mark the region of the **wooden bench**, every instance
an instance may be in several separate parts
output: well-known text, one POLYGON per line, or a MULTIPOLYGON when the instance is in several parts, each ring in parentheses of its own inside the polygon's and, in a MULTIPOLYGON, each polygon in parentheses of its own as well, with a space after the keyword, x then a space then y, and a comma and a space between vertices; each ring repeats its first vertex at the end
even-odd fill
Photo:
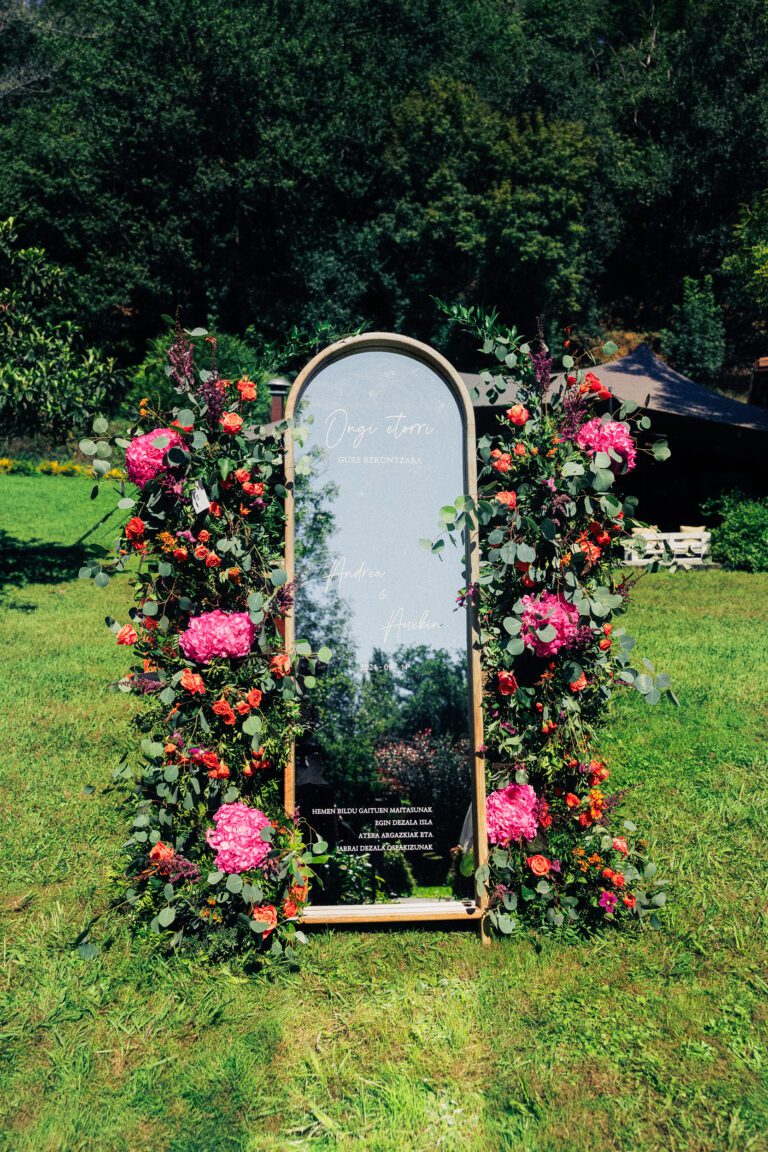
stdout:
POLYGON ((625 565, 639 567, 646 566, 654 560, 661 560, 671 552, 674 561, 687 566, 702 567, 711 564, 710 542, 711 533, 702 529, 681 530, 677 532, 641 531, 636 534, 646 539, 646 547, 643 555, 639 555, 629 546, 625 547, 625 565))

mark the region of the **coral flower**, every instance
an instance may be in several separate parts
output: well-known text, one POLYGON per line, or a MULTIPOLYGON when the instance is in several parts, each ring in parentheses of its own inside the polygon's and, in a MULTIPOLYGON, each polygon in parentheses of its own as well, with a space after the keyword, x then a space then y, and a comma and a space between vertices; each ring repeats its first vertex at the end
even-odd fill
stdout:
POLYGON ((514 425, 520 427, 524 426, 530 417, 529 411, 521 404, 516 404, 507 410, 505 414, 508 420, 514 425))
POLYGON ((250 480, 250 473, 248 469, 244 468, 238 468, 233 474, 237 481, 242 484, 250 480))
POLYGON ((572 809, 579 807, 581 802, 578 796, 572 793, 568 793, 565 798, 566 806, 572 809))
POLYGON ((575 681, 570 682, 569 686, 571 691, 574 693, 578 693, 586 688, 588 684, 587 678, 583 670, 581 674, 575 681))
POLYGON ((498 449, 494 449, 491 453, 492 463, 492 467, 497 471, 503 474, 507 473, 513 466, 511 455, 508 453, 503 453, 498 449))
POLYGON ((527 858, 527 863, 532 873, 536 876, 544 876, 548 874, 550 870, 550 862, 544 855, 538 854, 527 858))
POLYGON ((268 926, 263 933, 264 937, 268 937, 277 925, 277 913, 274 905, 263 905, 258 907, 254 907, 252 911, 253 919, 258 922, 267 924, 268 926))
POLYGON ((272 657, 269 667, 272 673, 278 678, 282 678, 289 674, 291 667, 290 657, 286 654, 277 654, 272 657))
POLYGON ((143 535, 146 525, 140 517, 136 516, 128 520, 125 526, 125 535, 130 540, 135 540, 139 538, 143 535))
POLYGON ((500 503, 512 510, 516 509, 517 497, 516 491, 503 491, 496 493, 495 499, 500 503))
POLYGON ((205 687, 202 677, 186 668, 181 675, 179 683, 186 690, 193 694, 205 694, 205 687))
POLYGON ((617 837, 613 839, 612 844, 613 849, 624 856, 628 856, 629 848, 626 839, 622 837, 617 837))
POLYGON ((154 844, 149 853, 149 859, 155 864, 159 866, 166 866, 172 862, 176 854, 174 848, 160 841, 154 844))
POLYGON ((243 425, 243 419, 236 413, 224 413, 219 420, 219 424, 223 431, 228 434, 233 435, 237 434, 241 429, 243 425))
POLYGON ((263 694, 262 694, 261 690, 254 688, 249 691, 246 697, 247 702, 250 707, 255 709, 259 707, 261 703, 263 694))
POLYGON ((236 387, 242 400, 247 401, 254 401, 257 397, 257 389, 255 384, 247 377, 243 377, 237 382, 236 387))
POLYGON ((117 634, 117 644, 124 645, 131 645, 137 642, 138 635, 135 629, 130 624, 126 624, 122 626, 117 634))

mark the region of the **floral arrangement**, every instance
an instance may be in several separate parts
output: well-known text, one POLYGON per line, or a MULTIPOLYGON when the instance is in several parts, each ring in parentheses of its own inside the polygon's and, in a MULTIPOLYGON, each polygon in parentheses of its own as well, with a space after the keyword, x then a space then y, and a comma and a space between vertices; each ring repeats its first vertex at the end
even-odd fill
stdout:
POLYGON ((171 412, 158 412, 145 400, 126 438, 109 439, 104 418, 94 421, 95 438, 80 443, 98 475, 109 475, 114 448, 124 448, 130 495, 121 486, 119 506, 129 514, 113 557, 82 570, 101 587, 130 564, 136 599, 128 621, 107 620, 117 643, 132 653, 133 663, 117 686, 142 698, 137 718, 141 756, 124 760, 116 779, 128 791, 132 820, 124 898, 151 932, 175 948, 191 947, 213 956, 264 950, 291 958, 304 938, 296 923, 308 898, 313 865, 326 859, 320 840, 308 847, 300 823, 285 816, 282 792, 283 769, 299 727, 299 702, 316 662, 310 651, 294 657, 284 651, 284 616, 293 599, 284 569, 282 428, 263 428, 253 414, 258 388, 251 379, 220 379, 215 362, 215 340, 200 330, 188 333, 177 327, 169 356, 170 375, 180 402, 171 412), (211 367, 196 368, 196 352, 201 343, 210 349, 211 367))
MULTIPOLYGON (((488 766, 487 822, 491 849, 489 861, 475 871, 477 891, 489 890, 489 922, 499 933, 512 933, 522 921, 547 928, 581 931, 598 923, 639 917, 655 924, 666 896, 635 825, 619 815, 620 796, 609 791, 610 772, 596 744, 599 727, 612 692, 636 688, 653 705, 669 692, 669 677, 632 666, 633 640, 619 624, 629 598, 631 579, 620 573, 624 546, 637 546, 634 498, 617 494, 618 483, 635 467, 641 450, 663 461, 670 453, 663 439, 640 444, 651 423, 632 403, 618 404, 589 367, 578 365, 565 342, 561 376, 554 378, 552 358, 541 337, 534 347, 481 311, 458 307, 444 310, 481 340, 495 367, 481 374, 492 401, 511 386, 515 402, 500 416, 498 432, 479 441, 481 467, 478 502, 461 498, 448 520, 449 533, 472 518, 480 530, 481 560, 479 582, 461 593, 476 605, 480 625, 484 687, 484 752, 488 766)), ((461 872, 469 876, 475 864, 463 860, 461 872)))

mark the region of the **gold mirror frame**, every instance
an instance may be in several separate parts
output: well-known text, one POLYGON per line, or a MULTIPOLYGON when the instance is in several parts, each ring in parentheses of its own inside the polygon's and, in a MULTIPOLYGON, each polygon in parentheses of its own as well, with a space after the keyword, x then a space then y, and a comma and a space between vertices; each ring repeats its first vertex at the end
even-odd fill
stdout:
MULTIPOLYGON (((292 430, 294 414, 302 393, 319 371, 340 358, 365 351, 387 351, 398 352, 423 362, 442 378, 458 402, 464 435, 464 473, 465 493, 477 501, 476 441, 474 411, 468 391, 459 374, 445 358, 426 344, 398 334, 374 332, 344 339, 326 348, 309 362, 291 386, 286 402, 285 467, 287 495, 285 501, 285 568, 289 582, 295 579, 294 443, 292 430)), ((409 923, 432 921, 461 921, 475 923, 482 919, 487 905, 486 893, 467 904, 457 901, 435 901, 418 908, 390 903, 363 905, 309 905, 301 918, 304 924, 409 923)), ((469 704, 470 738, 473 750, 472 790, 473 846, 476 868, 486 863, 488 855, 486 815, 485 762, 478 750, 483 744, 482 687, 479 634, 475 608, 470 604, 467 609, 469 704)), ((479 548, 476 526, 466 528, 465 565, 469 583, 476 583, 479 572, 479 548)), ((293 815, 295 805, 295 754, 292 750, 284 775, 284 799, 286 814, 293 815)), ((295 641, 295 619, 292 607, 285 617, 285 646, 288 653, 293 654, 295 641)))

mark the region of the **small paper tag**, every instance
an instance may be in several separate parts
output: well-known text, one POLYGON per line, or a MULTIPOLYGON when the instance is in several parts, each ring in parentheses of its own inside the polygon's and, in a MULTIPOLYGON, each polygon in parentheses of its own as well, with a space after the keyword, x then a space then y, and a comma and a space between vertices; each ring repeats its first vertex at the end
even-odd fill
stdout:
POLYGON ((207 510, 210 506, 210 501, 207 494, 202 486, 198 484, 193 492, 191 500, 194 511, 199 514, 207 510))

